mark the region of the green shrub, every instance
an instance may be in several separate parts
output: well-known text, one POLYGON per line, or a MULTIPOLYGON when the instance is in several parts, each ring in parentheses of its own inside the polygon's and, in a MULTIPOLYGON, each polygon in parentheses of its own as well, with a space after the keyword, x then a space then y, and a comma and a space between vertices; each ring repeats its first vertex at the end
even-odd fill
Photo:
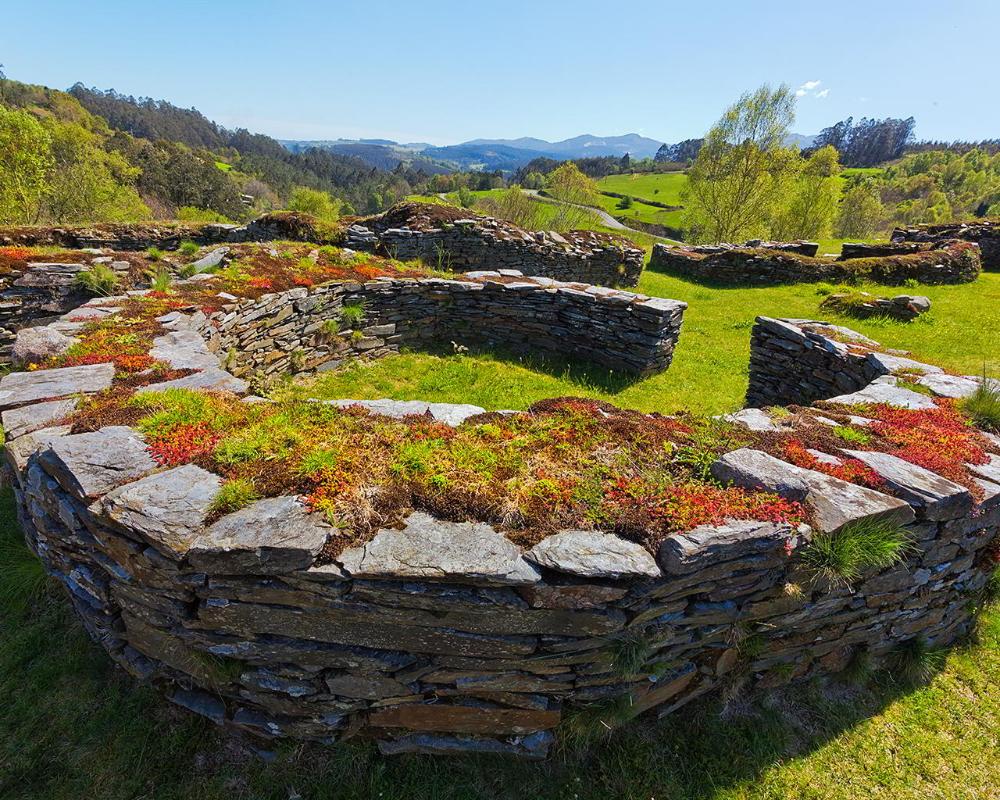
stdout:
POLYGON ((181 221, 188 222, 218 223, 227 224, 232 224, 234 221, 219 213, 209 209, 204 209, 192 206, 183 206, 177 209, 176 218, 181 221))
POLYGON ((633 198, 627 195, 621 198, 617 204, 617 208, 622 210, 626 210, 632 208, 633 204, 633 198))
POLYGON ((109 296, 115 294, 119 286, 119 278, 113 269, 103 264, 96 264, 77 274, 74 282, 77 287, 90 294, 97 296, 109 296))
POLYGON ((467 187, 463 186, 458 188, 457 197, 459 205, 463 208, 470 209, 475 205, 476 199, 474 194, 467 187))
POLYGON ((169 290, 172 280, 172 276, 169 270, 165 266, 161 265, 152 275, 150 288, 154 291, 161 292, 165 292, 169 290))
POLYGON ((364 319, 364 307, 363 303, 345 304, 340 311, 339 316, 340 321, 345 325, 352 328, 360 324, 364 319))
POLYGON ((961 401, 961 410, 968 415, 977 426, 984 429, 995 431, 1000 431, 1000 383, 994 380, 988 380, 985 374, 973 394, 961 401))
POLYGON ((146 254, 147 258, 151 261, 157 262, 162 260, 165 255, 164 251, 157 247, 152 246, 147 249, 146 254))
POLYGON ((321 323, 320 330, 323 336, 327 338, 332 338, 337 336, 340 331, 340 320, 335 318, 328 318, 321 323))
POLYGON ((190 240, 183 240, 178 247, 178 252, 185 257, 190 257, 195 255, 200 249, 198 244, 190 240))
POLYGON ((209 512, 211 514, 224 514, 233 512, 245 507, 258 500, 260 496, 250 481, 245 479, 234 479, 226 482, 222 485, 211 502, 209 512))
POLYGON ((851 583, 861 577, 866 570, 887 568, 902 561, 910 550, 910 544, 905 531, 901 526, 893 522, 879 519, 862 519, 844 526, 839 533, 832 534, 824 533, 817 534, 803 552, 803 559, 821 575, 831 580, 851 583))

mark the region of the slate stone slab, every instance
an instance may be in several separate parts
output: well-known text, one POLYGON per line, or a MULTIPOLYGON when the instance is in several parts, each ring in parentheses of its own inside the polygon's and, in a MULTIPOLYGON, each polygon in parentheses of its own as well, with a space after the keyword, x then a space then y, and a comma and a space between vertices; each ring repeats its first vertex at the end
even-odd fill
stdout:
POLYGON ((309 568, 322 548, 332 530, 318 515, 310 514, 301 502, 293 497, 280 497, 261 500, 218 520, 192 543, 188 551, 188 560, 195 569, 216 574, 241 574, 278 575, 309 568))
POLYGON ((539 570, 524 559, 518 548, 489 525, 482 523, 460 523, 441 521, 423 512, 416 512, 408 516, 404 530, 381 529, 366 545, 345 550, 337 560, 352 577, 383 578, 422 578, 432 580, 469 582, 487 585, 522 585, 536 583, 540 578, 539 570))
POLYGON ((967 489, 928 470, 886 453, 844 450, 845 454, 861 461, 875 471, 897 494, 919 510, 924 518, 931 520, 947 520, 966 515, 972 509, 973 499, 967 489))
POLYGON ((375 728, 404 728, 414 731, 430 731, 503 735, 522 735, 553 728, 559 723, 561 716, 559 711, 504 708, 482 708, 436 703, 432 704, 407 704, 374 711, 369 717, 368 723, 375 728))
POLYGON ((660 546, 658 560, 665 573, 669 575, 684 575, 720 563, 755 555, 779 552, 796 533, 791 526, 755 521, 741 521, 733 520, 724 525, 716 526, 700 526, 690 531, 667 538, 660 546))
POLYGON ((712 465, 712 473, 718 480, 731 482, 740 487, 774 492, 787 498, 804 502, 811 512, 817 528, 822 531, 832 533, 857 520, 878 518, 889 520, 897 524, 907 524, 914 519, 914 511, 903 500, 811 470, 799 468, 760 451, 744 448, 725 455, 712 465))
POLYGON ((4 435, 8 443, 17 438, 31 432, 50 426, 55 422, 62 420, 74 411, 78 404, 78 399, 62 399, 24 406, 2 412, 1 418, 4 431, 4 435))
POLYGON ((746 408, 734 413, 725 415, 721 418, 726 421, 742 425, 749 430, 761 432, 766 431, 775 431, 781 429, 772 420, 769 414, 763 410, 758 408, 746 408))
POLYGON ((469 753, 485 753, 517 756, 532 759, 544 759, 555 740, 554 736, 546 730, 529 735, 502 740, 491 738, 464 736, 450 736, 428 733, 414 734, 386 740, 378 741, 379 752, 385 755, 396 755, 410 753, 417 753, 433 755, 447 755, 469 753))
POLYGON ((849 405, 872 404, 885 404, 913 410, 932 409, 936 407, 932 398, 890 383, 875 382, 856 392, 830 398, 828 402, 849 405))
POLYGON ((95 393, 111 386, 114 376, 114 366, 110 364, 96 364, 26 372, 11 373, 0 379, 0 411, 29 403, 81 394, 95 393))
POLYGON ((412 415, 429 415, 438 421, 453 426, 459 425, 470 417, 485 413, 485 408, 469 404, 455 404, 418 401, 404 401, 384 399, 374 400, 358 400, 342 399, 327 401, 329 404, 344 408, 354 406, 360 406, 366 408, 374 414, 396 418, 412 415))
POLYGON ((219 368, 219 361, 208 349, 204 339, 194 331, 179 330, 170 332, 154 339, 149 354, 154 359, 168 363, 174 369, 189 369, 202 370, 219 368))
POLYGON ((15 479, 19 484, 23 483, 24 473, 28 466, 29 459, 41 448, 48 445, 57 438, 69 435, 71 430, 70 426, 54 426, 40 429, 24 435, 17 439, 6 443, 3 449, 8 463, 12 468, 15 479))
POLYGON ((125 532, 140 536, 159 552, 171 559, 179 560, 185 557, 190 547, 202 532, 204 518, 221 485, 221 478, 195 465, 184 465, 145 478, 111 491, 92 509, 102 518, 125 532))
POLYGON ((526 554, 526 558, 538 565, 563 573, 589 578, 622 579, 659 577, 660 571, 654 559, 642 546, 614 535, 593 531, 570 530, 559 532, 544 539, 526 554))
POLYGON ((249 387, 248 383, 215 366, 178 379, 144 386, 137 389, 137 393, 144 393, 152 391, 161 391, 172 388, 191 389, 200 389, 214 391, 228 391, 237 394, 242 394, 248 391, 249 387))
POLYGON ((135 430, 123 426, 112 426, 93 432, 66 436, 55 439, 37 455, 38 462, 68 493, 81 500, 93 500, 117 487, 139 478, 155 469, 157 465, 149 453, 145 442, 135 430))
MULTIPOLYGON (((983 380, 972 376, 956 376, 943 374, 927 374, 917 379, 918 383, 929 388, 936 396, 958 399, 967 397, 975 393, 983 380)), ((995 390, 1000 390, 1000 381, 988 380, 988 385, 995 390)))

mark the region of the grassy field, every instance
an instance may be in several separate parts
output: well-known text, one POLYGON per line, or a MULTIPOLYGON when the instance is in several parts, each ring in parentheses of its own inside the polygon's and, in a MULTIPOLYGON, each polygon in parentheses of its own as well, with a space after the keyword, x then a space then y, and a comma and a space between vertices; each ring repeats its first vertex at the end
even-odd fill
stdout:
MULTIPOLYGON (((975 283, 956 286, 929 286, 905 290, 929 295, 933 311, 911 323, 873 320, 861 321, 819 310, 821 298, 813 284, 762 288, 715 288, 646 270, 637 289, 647 294, 689 302, 673 364, 666 373, 637 382, 596 369, 554 361, 543 363, 496 354, 452 356, 408 353, 327 373, 306 391, 325 397, 421 399, 473 403, 489 409, 523 408, 546 396, 579 395, 600 398, 622 406, 664 412, 686 408, 705 413, 721 413, 739 408, 746 390, 750 329, 756 315, 825 319, 852 327, 890 347, 911 350, 915 356, 963 374, 980 374, 985 366, 992 375, 1000 374, 1000 274, 986 273, 975 283)), ((901 288, 870 286, 868 291, 897 295, 901 288)))
POLYGON ((840 800, 844 798, 978 800, 1000 796, 1000 773, 995 769, 1000 719, 1000 610, 985 614, 978 644, 954 650, 931 685, 910 691, 883 679, 864 689, 837 683, 811 685, 790 693, 761 695, 738 716, 723 718, 715 700, 697 702, 672 718, 634 723, 589 752, 560 753, 545 763, 524 763, 496 757, 441 758, 410 756, 382 759, 371 744, 351 741, 334 747, 281 744, 264 759, 202 719, 173 708, 149 687, 137 686, 112 667, 103 650, 87 639, 58 587, 45 586, 37 596, 28 594, 34 560, 19 537, 9 490, 0 495, 0 685, 0 796, 6 800, 407 800, 542 800, 840 800))
POLYGON ((634 198, 652 200, 670 205, 681 205, 681 194, 687 183, 687 174, 682 172, 663 173, 629 174, 610 175, 600 179, 597 184, 600 190, 629 195, 634 198))

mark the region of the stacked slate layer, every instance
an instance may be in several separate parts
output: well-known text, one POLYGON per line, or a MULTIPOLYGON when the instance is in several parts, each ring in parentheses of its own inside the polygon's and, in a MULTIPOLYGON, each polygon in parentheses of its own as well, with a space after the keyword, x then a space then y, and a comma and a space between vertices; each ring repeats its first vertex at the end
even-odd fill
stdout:
POLYGON ((440 227, 386 227, 375 218, 358 222, 347 228, 345 245, 352 249, 377 253, 405 261, 417 259, 446 270, 461 271, 471 269, 513 269, 524 273, 566 281, 576 281, 605 286, 635 286, 644 265, 644 252, 606 235, 587 231, 574 231, 562 234, 552 231, 529 232, 501 220, 486 217, 440 222, 440 227))
POLYGON ((988 271, 1000 271, 1000 223, 996 220, 975 220, 965 222, 938 224, 928 224, 905 228, 896 228, 890 236, 893 243, 929 243, 934 245, 946 240, 953 239, 977 243, 981 249, 983 268, 988 271))
POLYGON ((631 375, 647 375, 668 369, 680 331, 685 303, 603 287, 563 283, 542 277, 527 278, 514 271, 466 273, 461 280, 427 279, 380 279, 364 283, 332 283, 308 289, 300 288, 254 300, 234 300, 230 306, 200 322, 197 329, 205 335, 213 352, 228 355, 227 365, 239 376, 330 369, 340 364, 345 358, 382 356, 402 348, 419 349, 436 346, 497 347, 518 352, 582 359, 631 375), (329 330, 325 322, 339 319, 345 306, 362 306, 365 319, 354 329, 329 330))
POLYGON ((927 248, 880 254, 862 260, 856 251, 836 260, 804 256, 794 251, 726 245, 695 247, 654 244, 649 268, 696 280, 723 285, 774 285, 822 281, 835 282, 854 281, 860 278, 888 285, 900 285, 911 279, 928 284, 949 284, 975 281, 981 270, 979 248, 975 244, 954 240, 939 241, 927 248))
MULTIPOLYGON (((0 382, 6 456, 27 543, 66 590, 86 629, 130 675, 158 686, 171 701, 230 728, 261 736, 331 741, 356 734, 375 737, 384 753, 476 751, 542 757, 570 709, 595 702, 664 715, 739 675, 767 688, 840 671, 862 650, 877 660, 918 635, 932 646, 949 645, 971 628, 970 599, 990 577, 984 553, 997 541, 1000 522, 1000 458, 979 469, 985 500, 976 508, 967 489, 885 454, 862 453, 893 489, 894 497, 786 463, 745 448, 725 455, 711 467, 716 478, 749 488, 768 488, 802 502, 811 512, 816 528, 756 522, 706 526, 669 538, 655 552, 601 531, 563 530, 524 551, 487 523, 441 521, 417 509, 400 529, 385 529, 326 564, 316 560, 331 528, 296 497, 268 498, 206 524, 206 513, 222 479, 198 466, 157 467, 138 432, 125 426, 72 435, 64 419, 81 397, 111 385, 111 364, 8 374, 0 382), (866 574, 851 586, 816 580, 799 556, 816 531, 835 532, 853 521, 875 517, 904 523, 914 544, 903 565, 866 574), (620 655, 639 643, 645 663, 626 666, 620 655), (739 646, 751 634, 754 648, 739 646)), ((246 385, 214 366, 196 320, 173 318, 156 346, 159 358, 198 370, 191 385, 245 392, 246 385)), ((425 409, 446 424, 457 424, 480 409, 434 404, 425 409)), ((378 413, 414 413, 412 405, 382 401, 365 404, 378 413)), ((965 391, 945 380, 939 390, 965 391)))

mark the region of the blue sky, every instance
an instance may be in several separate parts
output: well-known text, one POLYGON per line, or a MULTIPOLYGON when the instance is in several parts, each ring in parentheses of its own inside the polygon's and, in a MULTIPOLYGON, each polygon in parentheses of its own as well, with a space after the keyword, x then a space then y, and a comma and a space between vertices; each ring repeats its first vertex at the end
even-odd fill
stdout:
POLYGON ((1000 105, 992 98, 1000 14, 999 0, 806 3, 760 1, 672 2, 566 2, 507 0, 500 2, 393 2, 229 1, 67 2, 0 0, 0 60, 10 78, 66 89, 75 81, 195 107, 222 124, 289 138, 377 137, 442 144, 477 138, 532 136, 554 140, 584 133, 606 135, 636 132, 667 142, 700 135, 740 93, 766 82, 800 88, 795 131, 810 134, 846 116, 915 116, 919 138, 1000 138, 1000 105))

